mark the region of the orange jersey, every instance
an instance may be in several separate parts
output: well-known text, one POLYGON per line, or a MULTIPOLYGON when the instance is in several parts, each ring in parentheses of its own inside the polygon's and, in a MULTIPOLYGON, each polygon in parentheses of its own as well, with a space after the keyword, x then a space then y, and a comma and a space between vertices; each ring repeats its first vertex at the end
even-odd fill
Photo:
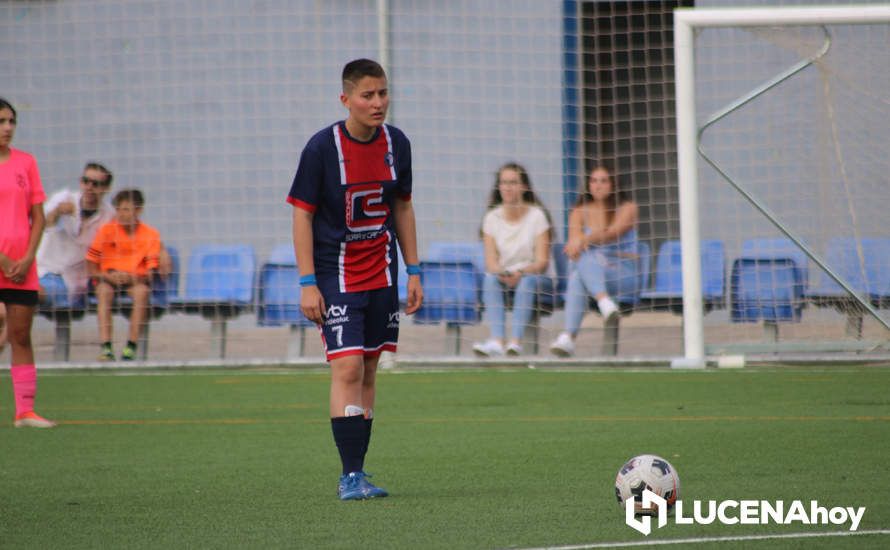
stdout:
POLYGON ((161 246, 159 231, 141 221, 131 235, 114 219, 99 228, 95 238, 85 256, 86 260, 98 264, 102 272, 114 270, 141 276, 147 275, 150 270, 157 268, 161 246))

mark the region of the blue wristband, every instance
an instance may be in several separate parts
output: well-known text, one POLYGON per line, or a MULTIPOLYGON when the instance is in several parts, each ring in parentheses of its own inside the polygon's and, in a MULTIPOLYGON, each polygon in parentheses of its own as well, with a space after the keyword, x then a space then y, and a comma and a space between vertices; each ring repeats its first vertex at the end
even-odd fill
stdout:
POLYGON ((406 271, 408 275, 420 275, 421 273, 421 268, 419 264, 407 264, 406 267, 406 271))
POLYGON ((316 278, 315 274, 309 274, 300 277, 299 281, 300 287, 312 286, 316 286, 317 284, 316 278))

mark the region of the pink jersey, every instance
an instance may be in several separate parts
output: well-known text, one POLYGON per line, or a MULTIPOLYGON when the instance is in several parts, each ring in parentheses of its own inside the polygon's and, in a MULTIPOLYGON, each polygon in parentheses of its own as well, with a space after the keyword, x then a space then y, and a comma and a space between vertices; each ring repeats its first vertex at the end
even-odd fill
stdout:
MULTIPOLYGON (((14 260, 22 258, 27 252, 31 231, 31 206, 45 202, 46 197, 40 178, 37 163, 34 157, 25 152, 10 147, 10 157, 6 162, 0 163, 0 252, 14 260)), ((39 290, 36 261, 31 266, 25 281, 21 284, 15 284, 0 272, 0 288, 7 288, 23 290, 39 290)))

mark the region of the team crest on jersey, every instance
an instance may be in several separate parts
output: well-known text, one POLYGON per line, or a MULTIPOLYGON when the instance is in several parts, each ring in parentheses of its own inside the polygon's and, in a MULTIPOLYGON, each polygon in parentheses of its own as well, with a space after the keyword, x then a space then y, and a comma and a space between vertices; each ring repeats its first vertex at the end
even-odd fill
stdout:
POLYGON ((391 152, 387 152, 384 158, 385 163, 388 167, 392 167, 394 164, 394 156, 391 152))
POLYGON ((378 183, 351 185, 345 192, 346 206, 346 225, 352 231, 369 231, 381 229, 390 211, 389 207, 383 200, 383 186, 378 183))

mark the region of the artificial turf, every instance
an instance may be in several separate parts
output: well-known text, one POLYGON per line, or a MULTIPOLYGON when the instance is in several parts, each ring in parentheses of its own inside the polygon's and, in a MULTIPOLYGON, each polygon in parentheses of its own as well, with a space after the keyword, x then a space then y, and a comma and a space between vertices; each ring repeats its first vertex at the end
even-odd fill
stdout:
MULTIPOLYGON (((365 467, 392 497, 372 501, 341 502, 335 497, 339 465, 327 417, 328 377, 327 372, 225 370, 118 375, 103 373, 40 373, 38 412, 61 423, 53 430, 14 429, 10 420, 0 425, 0 548, 518 548, 680 538, 846 530, 848 526, 668 525, 646 538, 626 526, 612 487, 617 469, 631 456, 648 452, 666 457, 679 470, 682 500, 817 500, 824 506, 867 506, 860 530, 890 529, 890 512, 883 501, 890 486, 890 369, 868 366, 689 371, 614 368, 557 372, 543 369, 476 369, 439 372, 380 372, 373 440, 365 467)), ((697 544, 695 548, 887 548, 890 535, 795 539, 697 544)), ((11 392, 5 375, 0 418, 12 418, 11 392)))

